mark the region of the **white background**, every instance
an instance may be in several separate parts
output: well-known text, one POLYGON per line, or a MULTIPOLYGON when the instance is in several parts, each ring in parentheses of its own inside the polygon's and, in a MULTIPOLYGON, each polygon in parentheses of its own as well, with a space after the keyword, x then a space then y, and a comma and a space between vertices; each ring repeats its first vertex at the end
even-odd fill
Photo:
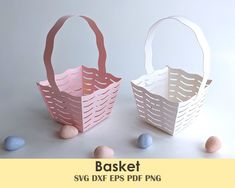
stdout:
MULTIPOLYGON (((90 158, 95 147, 99 145, 107 145, 115 149, 115 157, 128 158, 226 158, 235 158, 235 152, 234 96, 235 88, 235 10, 235 3, 231 0, 199 0, 195 1, 189 0, 100 0, 46 0, 34 1, 30 0, 12 1, 0 0, 0 121, 0 143, 2 144, 5 137, 9 135, 15 135, 22 136, 26 141, 26 147, 15 152, 7 152, 0 148, 0 157, 7 157, 11 158, 20 157, 76 157, 90 158), (42 59, 46 35, 50 28, 59 17, 68 14, 77 14, 86 15, 94 19, 97 23, 104 35, 108 57, 107 62, 107 71, 123 78, 117 101, 110 118, 88 132, 70 140, 62 140, 57 137, 60 126, 51 120, 35 83, 46 78, 42 59), (168 135, 146 124, 138 119, 135 104, 131 90, 130 81, 145 73, 144 66, 144 42, 149 27, 160 18, 170 15, 182 15, 197 23, 203 30, 212 49, 211 76, 212 82, 207 100, 200 117, 191 127, 174 137, 168 135), (220 137, 224 147, 216 154, 208 154, 204 152, 204 142, 211 134, 220 137), (137 149, 135 142, 139 134, 148 132, 153 136, 154 144, 146 150, 137 149)), ((202 55, 194 36, 189 30, 178 23, 168 21, 160 26, 154 41, 154 68, 162 68, 167 65, 184 69, 189 72, 202 74, 202 55)), ((74 19, 67 23, 56 39, 53 62, 57 73, 83 64, 92 67, 97 67, 97 51, 93 34, 82 20, 74 19)))

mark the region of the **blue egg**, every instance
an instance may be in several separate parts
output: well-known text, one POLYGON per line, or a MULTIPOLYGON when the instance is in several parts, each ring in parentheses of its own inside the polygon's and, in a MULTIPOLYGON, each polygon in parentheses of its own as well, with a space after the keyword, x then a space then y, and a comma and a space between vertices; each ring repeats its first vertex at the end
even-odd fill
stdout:
POLYGON ((145 149, 152 145, 153 140, 151 135, 146 133, 145 134, 141 134, 138 138, 137 143, 139 148, 145 149))
POLYGON ((23 138, 16 136, 8 136, 4 141, 4 146, 5 150, 9 151, 13 151, 17 150, 21 148, 25 145, 25 140, 23 138))

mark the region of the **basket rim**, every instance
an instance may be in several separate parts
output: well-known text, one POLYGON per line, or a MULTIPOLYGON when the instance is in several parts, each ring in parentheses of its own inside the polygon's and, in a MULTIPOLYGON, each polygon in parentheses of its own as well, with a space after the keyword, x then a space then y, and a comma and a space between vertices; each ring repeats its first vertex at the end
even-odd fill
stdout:
MULTIPOLYGON (((135 82, 137 82, 148 77, 153 76, 159 73, 167 70, 168 72, 168 69, 181 71, 185 74, 187 74, 191 76, 196 76, 201 78, 202 79, 203 77, 201 75, 193 73, 189 73, 183 70, 183 69, 176 68, 172 68, 168 65, 163 68, 155 71, 151 74, 145 74, 140 76, 136 79, 135 80, 131 80, 131 85, 138 88, 141 88, 144 92, 153 97, 157 97, 162 99, 166 101, 175 105, 180 104, 188 103, 189 101, 193 100, 198 96, 196 95, 184 101, 175 102, 167 99, 167 98, 162 96, 158 94, 156 94, 148 90, 144 87, 140 86, 135 82)), ((207 90, 210 85, 212 81, 210 78, 206 83, 206 88, 205 86, 204 90, 207 90)))
MULTIPOLYGON (((59 91, 63 94, 68 95, 73 97, 82 98, 86 98, 92 95, 94 95, 100 92, 104 91, 109 88, 113 87, 114 84, 118 84, 119 85, 122 79, 122 78, 114 76, 113 74, 106 72, 107 73, 103 76, 112 80, 112 83, 111 83, 107 86, 104 88, 98 89, 89 94, 80 96, 74 96, 64 91, 59 91)), ((80 68, 90 69, 91 70, 96 72, 94 73, 99 73, 99 70, 97 68, 93 68, 87 67, 83 65, 82 65, 75 68, 66 69, 64 72, 57 74, 55 74, 55 77, 63 77, 67 75, 72 71, 74 71, 80 68)), ((40 87, 51 87, 48 80, 37 81, 36 84, 40 87), (42 83, 45 82, 44 84, 42 83)))

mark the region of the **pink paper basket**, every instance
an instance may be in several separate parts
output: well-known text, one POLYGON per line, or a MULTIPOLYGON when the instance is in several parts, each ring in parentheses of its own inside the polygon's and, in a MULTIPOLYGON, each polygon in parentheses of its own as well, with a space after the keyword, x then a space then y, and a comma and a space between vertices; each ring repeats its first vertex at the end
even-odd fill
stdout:
POLYGON ((108 117, 112 110, 118 91, 121 79, 116 77, 111 74, 106 72, 105 64, 106 62, 106 53, 103 36, 101 32, 93 20, 84 16, 78 16, 80 17, 86 20, 86 21, 94 32, 96 37, 96 41, 99 53, 98 64, 98 69, 85 67, 86 66, 80 66, 76 68, 67 70, 61 74, 55 75, 51 62, 51 58, 56 34, 67 20, 74 16, 62 16, 55 24, 49 32, 47 36, 44 54, 44 62, 47 74, 47 80, 38 82, 37 84, 51 116, 56 121, 64 125, 71 125, 78 128, 79 132, 83 132, 93 127, 108 117))

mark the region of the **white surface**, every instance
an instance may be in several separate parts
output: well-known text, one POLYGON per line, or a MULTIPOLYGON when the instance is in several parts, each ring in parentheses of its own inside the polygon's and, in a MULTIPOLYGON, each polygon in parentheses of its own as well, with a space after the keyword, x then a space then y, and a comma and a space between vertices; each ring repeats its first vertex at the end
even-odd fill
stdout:
MULTIPOLYGON (((24 137, 27 143, 25 148, 14 152, 7 152, 0 148, 0 157, 8 158, 25 157, 92 157, 92 153, 97 145, 107 145, 115 149, 116 157, 127 158, 131 157, 148 158, 203 158, 235 158, 235 141, 234 110, 235 76, 234 72, 235 68, 235 35, 234 13, 235 2, 228 0, 223 1, 211 0, 206 1, 202 0, 194 1, 182 0, 172 1, 168 0, 164 1, 146 0, 148 1, 124 0, 115 1, 105 0, 98 1, 88 0, 84 1, 73 0, 49 1, 45 0, 37 1, 23 0, 14 2, 1 0, 0 13, 0 64, 1 68, 0 81, 0 138, 1 144, 7 135, 16 135, 24 137), (117 76, 123 77, 121 89, 111 117, 92 130, 71 140, 62 140, 57 137, 57 133, 60 127, 54 122, 50 118, 36 86, 36 81, 44 80, 45 74, 42 58, 46 34, 56 19, 63 15, 77 13, 87 15, 95 20, 104 34, 108 57, 107 70, 117 76), (212 55, 212 64, 210 77, 213 81, 204 107, 201 116, 195 124, 183 132, 173 137, 147 125, 138 119, 134 100, 130 85, 130 81, 145 73, 144 66, 144 44, 148 29, 159 18, 178 14, 186 16, 201 27, 211 47, 212 55), (204 142, 210 135, 217 135, 222 140, 223 146, 222 150, 216 154, 208 154, 203 151, 204 142), (153 135, 154 143, 149 149, 145 150, 138 149, 135 145, 136 138, 143 132, 148 132, 153 135)), ((154 41, 154 63, 156 68, 162 68, 167 65, 196 73, 202 73, 202 62, 201 53, 193 35, 179 24, 172 22, 162 25, 157 36, 154 41)), ((71 20, 57 37, 54 55, 54 63, 57 73, 61 72, 68 68, 75 67, 82 64, 92 67, 97 66, 97 53, 93 35, 83 22, 77 24, 77 20, 71 20)))

